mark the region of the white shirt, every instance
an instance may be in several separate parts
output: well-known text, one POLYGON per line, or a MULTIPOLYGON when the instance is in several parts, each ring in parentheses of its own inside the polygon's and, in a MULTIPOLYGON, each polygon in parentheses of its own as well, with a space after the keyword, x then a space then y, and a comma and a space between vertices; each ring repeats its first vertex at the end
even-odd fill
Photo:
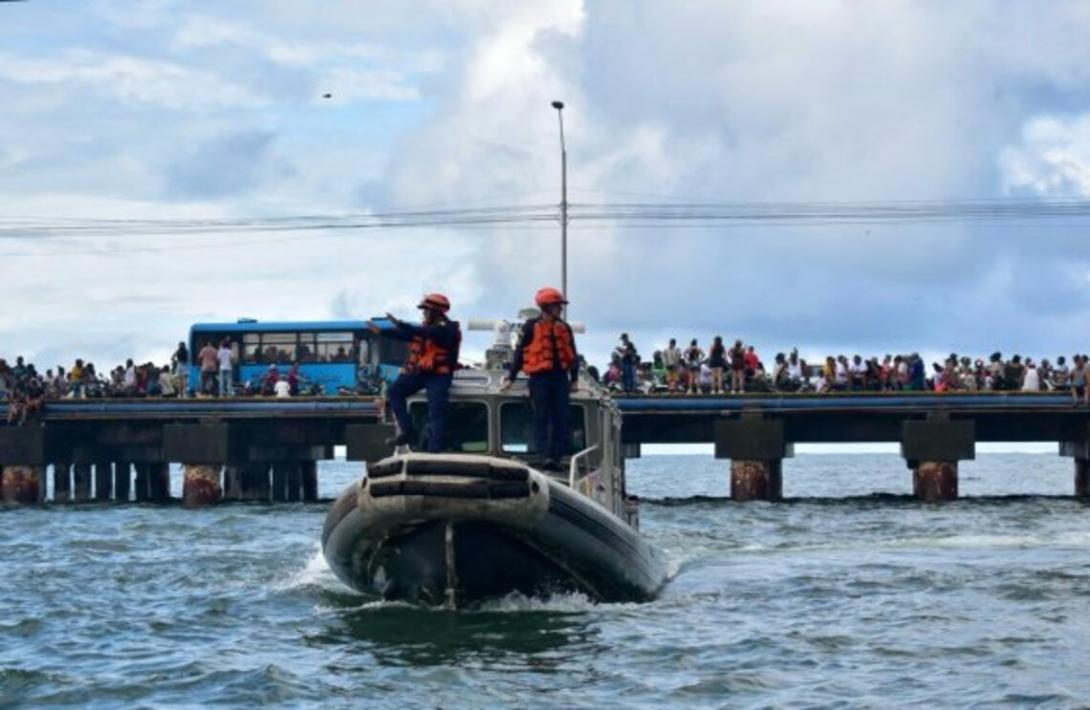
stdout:
POLYGON ((674 367, 681 361, 681 350, 675 346, 674 348, 668 347, 662 351, 662 356, 664 367, 674 367))
POLYGON ((219 370, 232 370, 232 351, 230 348, 222 347, 217 351, 217 356, 219 363, 219 370))
POLYGON ((130 367, 125 370, 123 380, 123 384, 126 386, 135 386, 136 382, 136 376, 134 367, 130 367))
POLYGON ((274 384, 275 397, 280 398, 286 398, 290 397, 290 384, 285 380, 280 380, 274 384))
POLYGON ((801 379, 802 375, 801 366, 801 362, 799 361, 792 363, 788 360, 788 374, 790 378, 795 379, 801 379))
POLYGON ((1024 391, 1040 391, 1040 383, 1037 367, 1030 367, 1025 370, 1024 379, 1022 389, 1024 391))

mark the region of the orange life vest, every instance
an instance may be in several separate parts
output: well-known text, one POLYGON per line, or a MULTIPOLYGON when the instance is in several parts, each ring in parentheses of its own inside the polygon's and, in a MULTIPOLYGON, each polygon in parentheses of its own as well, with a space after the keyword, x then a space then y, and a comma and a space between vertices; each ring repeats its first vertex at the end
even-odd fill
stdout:
POLYGON ((461 334, 459 329, 453 348, 446 348, 441 346, 433 340, 415 336, 410 342, 409 349, 409 356, 405 369, 408 373, 430 375, 428 374, 443 375, 452 374, 457 365, 457 354, 461 338, 461 334))
POLYGON ((575 349, 570 329, 564 321, 555 320, 550 322, 540 318, 534 325, 532 336, 524 350, 523 369, 528 375, 548 372, 558 369, 565 372, 569 371, 575 361, 575 349))

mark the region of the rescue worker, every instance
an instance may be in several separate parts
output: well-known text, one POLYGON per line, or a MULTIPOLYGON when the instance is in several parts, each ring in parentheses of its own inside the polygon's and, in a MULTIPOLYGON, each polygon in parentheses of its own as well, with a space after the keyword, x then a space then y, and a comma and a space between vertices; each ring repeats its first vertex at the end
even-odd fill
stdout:
MULTIPOLYGON (((444 294, 434 293, 426 296, 418 306, 423 312, 423 325, 416 325, 405 322, 389 314, 387 316, 396 329, 383 335, 410 342, 409 356, 400 374, 388 389, 388 398, 400 432, 393 442, 396 447, 417 442, 417 435, 407 408, 407 398, 424 388, 427 393, 428 415, 428 452, 437 453, 442 449, 447 405, 454 371, 457 367, 461 336, 459 323, 446 318, 451 304, 444 294)), ((371 327, 374 332, 379 332, 376 326, 371 327)))
POLYGON ((507 389, 522 370, 529 376, 529 391, 533 413, 534 433, 537 453, 547 456, 544 469, 559 469, 559 460, 569 452, 571 438, 569 405, 570 393, 578 388, 578 355, 571 327, 561 317, 563 307, 568 303, 558 289, 545 287, 537 292, 535 300, 541 311, 541 316, 527 321, 522 328, 520 339, 502 388, 507 389))

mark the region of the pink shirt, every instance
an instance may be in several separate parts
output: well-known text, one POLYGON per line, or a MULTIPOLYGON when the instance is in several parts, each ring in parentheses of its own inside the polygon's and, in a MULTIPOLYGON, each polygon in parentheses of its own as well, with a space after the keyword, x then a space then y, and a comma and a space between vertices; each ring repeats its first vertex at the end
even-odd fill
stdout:
POLYGON ((207 345, 198 353, 201 369, 203 371, 215 371, 218 366, 217 350, 209 345, 207 345))

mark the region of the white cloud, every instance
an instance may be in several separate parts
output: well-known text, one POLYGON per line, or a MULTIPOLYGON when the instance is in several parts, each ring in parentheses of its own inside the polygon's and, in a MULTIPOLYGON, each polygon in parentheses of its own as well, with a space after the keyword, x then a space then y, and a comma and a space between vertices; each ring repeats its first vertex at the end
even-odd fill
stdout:
POLYGON ((1003 174, 1003 186, 1006 192, 1028 191, 1045 197, 1090 197, 1090 113, 1069 117, 1042 116, 1032 118, 1024 124, 1020 144, 1006 147, 1000 155, 1000 164, 1003 174))
POLYGON ((12 53, 0 53, 0 78, 20 84, 39 85, 83 85, 126 104, 148 104, 177 110, 196 109, 214 106, 239 106, 256 107, 265 103, 264 99, 245 88, 227 81, 207 72, 191 69, 173 62, 120 54, 110 54, 82 49, 72 49, 60 53, 56 58, 21 57, 12 53))

